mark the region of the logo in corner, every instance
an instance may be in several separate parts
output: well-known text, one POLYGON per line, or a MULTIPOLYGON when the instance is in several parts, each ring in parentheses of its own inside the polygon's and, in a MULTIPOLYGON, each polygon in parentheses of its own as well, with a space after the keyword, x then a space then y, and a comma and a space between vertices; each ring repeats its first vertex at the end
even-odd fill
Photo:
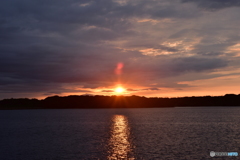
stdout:
POLYGON ((214 157, 215 156, 215 152, 213 151, 211 151, 210 154, 211 157, 214 157))

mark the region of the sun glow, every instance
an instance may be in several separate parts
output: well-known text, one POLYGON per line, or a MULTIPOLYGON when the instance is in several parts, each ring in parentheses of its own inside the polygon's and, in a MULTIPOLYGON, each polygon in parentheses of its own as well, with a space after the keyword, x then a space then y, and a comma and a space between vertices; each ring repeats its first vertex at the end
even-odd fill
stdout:
POLYGON ((122 93, 126 90, 125 89, 121 87, 117 87, 115 90, 116 93, 122 93))

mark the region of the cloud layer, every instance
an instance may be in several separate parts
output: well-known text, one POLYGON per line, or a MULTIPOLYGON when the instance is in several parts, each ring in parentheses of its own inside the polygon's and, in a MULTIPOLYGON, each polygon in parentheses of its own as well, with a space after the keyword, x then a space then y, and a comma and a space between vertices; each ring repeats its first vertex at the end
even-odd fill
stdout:
POLYGON ((231 71, 239 69, 240 33, 239 9, 240 3, 236 0, 223 1, 211 0, 175 0, 171 1, 165 0, 154 1, 114 0, 84 0, 80 1, 74 0, 56 0, 46 1, 24 0, 20 1, 16 0, 6 1, 0 1, 0 98, 30 96, 36 96, 66 93, 94 93, 111 92, 117 83, 121 83, 127 87, 129 92, 147 95, 149 91, 161 92, 163 87, 175 90, 186 90, 194 86, 187 84, 182 84, 182 81, 192 81, 229 76, 231 71), (116 65, 123 62, 124 66, 119 76, 115 74, 116 65), (219 74, 222 70, 225 74, 219 74))

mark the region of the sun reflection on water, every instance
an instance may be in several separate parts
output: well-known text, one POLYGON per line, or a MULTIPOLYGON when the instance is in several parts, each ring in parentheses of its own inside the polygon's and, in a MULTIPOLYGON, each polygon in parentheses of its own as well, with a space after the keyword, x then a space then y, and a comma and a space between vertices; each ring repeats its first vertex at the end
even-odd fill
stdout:
POLYGON ((109 145, 110 147, 110 154, 108 157, 109 160, 113 160, 124 159, 133 160, 135 159, 131 156, 130 155, 132 151, 131 142, 130 144, 129 137, 130 135, 127 117, 126 117, 123 115, 115 115, 112 120, 113 123, 111 129, 111 136, 109 145))

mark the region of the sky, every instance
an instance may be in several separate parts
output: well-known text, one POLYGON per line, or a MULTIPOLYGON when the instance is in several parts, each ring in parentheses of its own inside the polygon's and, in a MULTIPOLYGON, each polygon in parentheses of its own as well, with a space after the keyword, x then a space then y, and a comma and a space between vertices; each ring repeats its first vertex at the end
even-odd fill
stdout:
POLYGON ((124 90, 123 95, 136 95, 150 97, 167 97, 200 96, 210 95, 215 96, 227 94, 240 94, 240 0, 109 0, 0 0, 0 99, 9 98, 43 98, 55 95, 63 96, 70 95, 114 95, 117 87, 122 87, 124 90))

